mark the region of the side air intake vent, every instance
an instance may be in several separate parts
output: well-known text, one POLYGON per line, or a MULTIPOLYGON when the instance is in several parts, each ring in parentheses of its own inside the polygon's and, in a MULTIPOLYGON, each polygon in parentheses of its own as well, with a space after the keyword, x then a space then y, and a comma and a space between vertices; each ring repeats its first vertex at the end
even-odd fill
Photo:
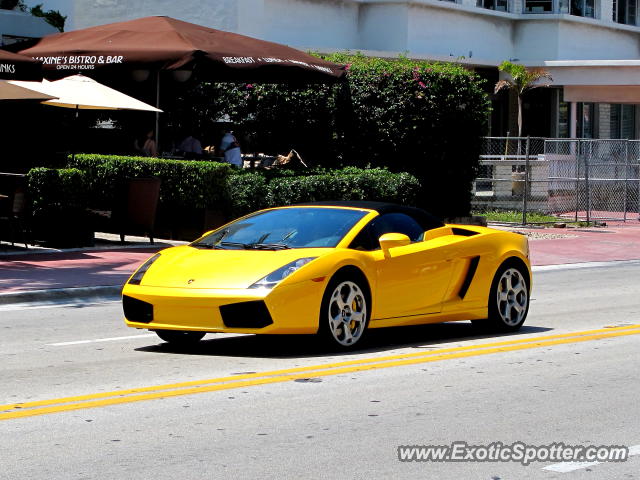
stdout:
POLYGON ((451 232, 455 235, 462 236, 471 236, 478 235, 478 232, 457 227, 453 227, 451 232))

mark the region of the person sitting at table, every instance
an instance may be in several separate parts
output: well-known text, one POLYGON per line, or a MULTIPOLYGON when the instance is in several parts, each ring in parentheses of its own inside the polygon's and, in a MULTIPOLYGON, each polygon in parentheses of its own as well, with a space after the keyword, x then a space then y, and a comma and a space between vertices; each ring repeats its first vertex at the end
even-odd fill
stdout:
POLYGON ((202 146, 200 141, 192 135, 190 134, 179 143, 177 147, 178 151, 184 154, 185 158, 194 159, 202 158, 203 154, 202 146))
POLYGON ((240 145, 233 133, 230 129, 227 129, 222 139, 220 146, 220 151, 224 153, 224 158, 226 162, 239 168, 243 168, 243 163, 241 155, 240 145))
POLYGON ((134 142, 134 148, 140 155, 150 157, 157 157, 157 146, 154 137, 154 130, 149 130, 143 138, 136 138, 134 142))

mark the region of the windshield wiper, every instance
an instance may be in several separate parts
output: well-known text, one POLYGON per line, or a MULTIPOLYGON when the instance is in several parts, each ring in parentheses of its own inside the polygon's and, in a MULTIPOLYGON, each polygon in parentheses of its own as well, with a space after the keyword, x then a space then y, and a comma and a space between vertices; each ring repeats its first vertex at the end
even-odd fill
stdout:
POLYGON ((248 249, 252 248, 252 244, 248 244, 237 242, 231 242, 223 241, 225 242, 220 242, 216 245, 228 246, 233 247, 239 247, 244 249, 248 249))
POLYGON ((286 244, 282 243, 251 243, 253 244, 249 244, 249 248, 255 249, 274 250, 290 249, 293 248, 286 244))
POLYGON ((189 245, 196 248, 216 249, 221 249, 223 248, 217 245, 201 242, 197 242, 199 243, 193 243, 189 245))

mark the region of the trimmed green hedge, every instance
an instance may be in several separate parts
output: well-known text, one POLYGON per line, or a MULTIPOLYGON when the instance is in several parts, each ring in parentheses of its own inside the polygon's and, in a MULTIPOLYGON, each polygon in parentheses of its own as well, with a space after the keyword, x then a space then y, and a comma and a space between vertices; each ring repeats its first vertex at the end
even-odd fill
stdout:
POLYGON ((421 186, 419 181, 408 173, 392 173, 385 169, 362 169, 350 167, 342 170, 311 170, 308 175, 293 175, 284 170, 282 176, 277 176, 277 171, 271 170, 267 173, 257 172, 238 174, 229 177, 227 185, 234 216, 245 214, 257 209, 298 203, 329 200, 357 200, 386 201, 402 204, 416 204, 421 186))
POLYGON ((417 204, 420 184, 416 178, 406 173, 393 173, 383 168, 367 169, 352 167, 335 170, 320 168, 299 170, 281 169, 246 171, 235 171, 226 164, 201 161, 187 161, 152 159, 141 157, 126 157, 91 154, 82 154, 69 161, 69 165, 83 171, 86 179, 85 189, 91 199, 91 208, 110 209, 114 203, 114 196, 117 189, 127 178, 142 177, 158 177, 162 180, 160 203, 173 208, 179 207, 187 209, 209 208, 221 210, 229 217, 245 214, 258 209, 295 203, 326 200, 375 200, 406 204, 417 204))
POLYGON ((79 169, 73 168, 61 169, 39 168, 34 168, 29 171, 28 176, 28 185, 32 208, 34 212, 53 207, 76 208, 85 208, 88 204, 87 174, 79 169))
POLYGON ((156 177, 161 179, 160 203, 177 207, 207 208, 227 204, 226 189, 226 181, 232 170, 228 164, 214 162, 170 160, 151 158, 88 154, 77 154, 74 159, 69 159, 68 166, 82 170, 87 174, 88 186, 94 208, 110 209, 113 205, 115 195, 128 178, 156 177))
POLYGON ((62 169, 34 168, 28 172, 28 185, 32 206, 32 234, 36 240, 46 245, 56 247, 75 247, 93 245, 93 229, 90 215, 86 210, 90 203, 87 186, 88 175, 79 169, 62 169))
MULTIPOLYGON (((157 224, 162 232, 186 232, 176 235, 190 238, 212 225, 204 225, 203 209, 216 210, 220 213, 217 221, 228 220, 264 208, 307 202, 329 200, 369 200, 386 201, 403 204, 416 204, 420 194, 420 182, 409 173, 393 173, 383 168, 363 169, 352 167, 336 170, 319 168, 300 171, 281 169, 246 171, 233 170, 226 164, 192 161, 173 161, 141 158, 83 154, 68 163, 78 168, 58 169, 35 168, 29 172, 29 188, 34 207, 34 219, 42 232, 57 230, 56 224, 65 225, 64 230, 74 232, 73 223, 83 224, 85 229, 92 229, 95 224, 87 214, 87 209, 100 210, 112 210, 117 204, 116 194, 127 178, 156 176, 162 179, 157 224)), ((62 244, 74 240, 66 238, 50 238, 52 243, 62 244)))

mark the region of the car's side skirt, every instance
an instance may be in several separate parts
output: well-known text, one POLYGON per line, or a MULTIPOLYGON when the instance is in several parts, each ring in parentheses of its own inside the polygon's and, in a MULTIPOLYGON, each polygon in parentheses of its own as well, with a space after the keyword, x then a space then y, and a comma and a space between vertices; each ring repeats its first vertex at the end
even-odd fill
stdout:
POLYGON ((369 326, 371 328, 379 328, 399 326, 438 323, 451 321, 472 320, 487 318, 487 308, 475 308, 473 309, 467 309, 463 311, 459 311, 443 312, 431 314, 416 315, 401 317, 378 319, 371 319, 369 326))

